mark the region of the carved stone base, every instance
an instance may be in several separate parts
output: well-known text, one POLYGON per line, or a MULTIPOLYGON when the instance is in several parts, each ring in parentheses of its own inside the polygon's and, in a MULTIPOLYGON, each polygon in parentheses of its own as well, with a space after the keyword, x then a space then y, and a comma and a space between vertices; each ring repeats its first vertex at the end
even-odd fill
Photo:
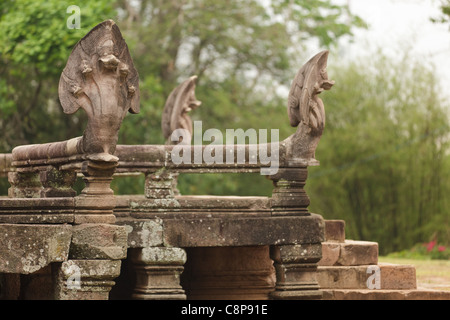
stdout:
POLYGON ((61 264, 54 272, 55 296, 56 300, 108 300, 110 289, 115 285, 114 279, 119 276, 121 261, 117 260, 70 260, 61 264))
POLYGON ((96 156, 105 158, 105 160, 91 160, 83 162, 81 170, 84 176, 85 187, 79 196, 75 198, 75 224, 92 223, 115 223, 115 216, 112 214, 115 207, 115 199, 113 190, 110 187, 113 177, 114 172, 118 164, 115 157, 108 155, 98 155, 96 156))
POLYGON ((185 300, 186 296, 182 287, 176 284, 179 280, 179 275, 183 272, 183 267, 169 266, 162 267, 158 266, 144 266, 135 266, 135 269, 137 277, 137 283, 131 298, 138 300, 185 300))
POLYGON ((322 293, 319 289, 319 285, 316 278, 317 272, 317 263, 321 258, 321 243, 316 244, 295 245, 279 246, 275 246, 271 247, 271 257, 274 261, 274 265, 276 270, 276 282, 275 291, 270 294, 271 299, 291 300, 298 299, 321 299, 322 293))
POLYGON ((303 168, 280 168, 277 174, 269 177, 273 182, 275 187, 272 194, 271 205, 273 215, 309 215, 308 207, 310 203, 309 197, 304 189, 307 177, 307 167, 303 168))
POLYGON ((114 224, 116 220, 113 211, 116 202, 114 196, 96 196, 98 197, 91 196, 81 195, 75 198, 75 210, 74 223, 77 224, 91 223, 110 224, 114 224))
MULTIPOLYGON (((82 195, 86 195, 99 197, 104 196, 110 196, 115 195, 113 191, 110 187, 113 177, 113 175, 118 164, 117 160, 112 155, 110 161, 94 160, 84 161, 82 164, 81 171, 84 176, 85 187, 82 191, 82 195)), ((106 157, 110 155, 103 156, 108 159, 109 158, 106 157)))
POLYGON ((182 248, 149 247, 150 248, 134 249, 130 249, 130 258, 133 264, 136 275, 136 282, 132 298, 142 300, 185 300, 186 296, 184 291, 180 284, 180 275, 183 271, 183 266, 186 261, 186 253, 182 248))

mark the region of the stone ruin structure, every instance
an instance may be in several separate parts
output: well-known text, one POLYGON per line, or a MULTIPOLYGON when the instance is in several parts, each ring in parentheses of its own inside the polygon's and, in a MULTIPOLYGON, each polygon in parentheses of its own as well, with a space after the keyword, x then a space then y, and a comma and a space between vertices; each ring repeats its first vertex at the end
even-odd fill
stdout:
MULTIPOLYGON (((276 173, 268 176, 274 187, 271 197, 199 196, 180 195, 177 189, 178 174, 205 173, 255 173, 267 167, 260 159, 250 162, 250 147, 263 148, 270 151, 275 145, 245 145, 245 160, 237 162, 237 146, 220 145, 224 155, 234 151, 234 163, 217 163, 175 164, 170 154, 175 145, 170 139, 173 132, 180 128, 189 133, 180 143, 192 156, 198 151, 190 142, 192 123, 187 113, 201 105, 195 96, 196 77, 191 77, 174 90, 166 102, 162 122, 163 133, 168 141, 165 145, 118 145, 118 132, 126 113, 139 113, 139 78, 126 44, 116 24, 109 19, 91 30, 74 48, 60 79, 59 96, 64 113, 71 114, 82 108, 89 118, 83 136, 60 142, 15 147, 11 154, 0 154, 0 174, 7 176, 11 186, 7 196, 0 197, 0 299, 11 299, 305 299, 386 298, 389 293, 397 294, 394 298, 417 298, 414 266, 381 266, 382 276, 390 280, 381 283, 381 290, 364 290, 367 278, 366 265, 377 265, 378 244, 345 240, 343 221, 325 221, 321 216, 308 211, 309 199, 304 189, 308 166, 318 165, 314 153, 324 129, 325 119, 324 105, 317 95, 331 88, 334 82, 329 80, 326 71, 328 52, 320 52, 302 67, 293 81, 288 102, 288 114, 291 125, 297 128, 295 133, 279 143, 279 167, 276 173), (145 175, 144 195, 114 195, 109 183, 118 175, 145 175), (86 186, 79 195, 72 189, 78 175, 83 177, 86 186), (400 273, 403 280, 399 282, 395 275, 400 273)), ((449 296, 430 293, 432 298, 449 296)))

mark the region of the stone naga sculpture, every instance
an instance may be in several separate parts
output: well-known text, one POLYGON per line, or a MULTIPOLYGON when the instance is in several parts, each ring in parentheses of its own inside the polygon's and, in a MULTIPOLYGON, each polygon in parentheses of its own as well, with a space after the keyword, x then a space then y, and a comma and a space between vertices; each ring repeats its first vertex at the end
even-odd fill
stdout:
POLYGON ((288 99, 288 114, 291 126, 297 127, 297 131, 286 140, 288 157, 294 161, 302 159, 310 162, 315 160, 315 151, 324 129, 325 123, 325 111, 323 102, 318 96, 322 91, 331 89, 335 81, 330 81, 326 70, 329 51, 322 51, 309 60, 298 72, 292 83, 288 99))
POLYGON ((178 144, 179 141, 172 141, 171 136, 174 131, 178 129, 182 129, 186 131, 183 135, 184 138, 181 144, 190 144, 193 132, 192 126, 192 122, 188 114, 188 112, 197 108, 201 105, 201 101, 196 100, 195 91, 197 76, 192 76, 172 91, 167 100, 163 111, 162 120, 162 130, 168 144, 178 144))
POLYGON ((74 140, 78 153, 87 154, 87 159, 102 161, 118 161, 117 157, 113 156, 117 144, 119 128, 127 112, 134 113, 139 113, 139 76, 135 68, 126 43, 117 25, 110 19, 98 25, 76 44, 61 75, 59 86, 59 98, 65 114, 74 114, 80 107, 87 113, 88 123, 82 138, 74 140))

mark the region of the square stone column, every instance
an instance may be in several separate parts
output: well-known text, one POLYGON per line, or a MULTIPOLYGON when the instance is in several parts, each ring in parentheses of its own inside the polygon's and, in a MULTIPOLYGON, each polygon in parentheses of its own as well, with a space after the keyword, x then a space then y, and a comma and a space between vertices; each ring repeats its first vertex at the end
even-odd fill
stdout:
POLYGON ((144 248, 130 249, 130 258, 136 274, 136 285, 131 298, 141 300, 186 300, 186 295, 180 283, 180 276, 184 269, 184 265, 186 261, 186 251, 180 248, 168 247, 148 247, 144 248))
POLYGON ((54 270, 55 298, 59 300, 108 300, 110 291, 115 284, 114 280, 120 275, 121 265, 121 260, 126 258, 127 252, 127 236, 126 227, 107 224, 81 224, 72 227, 72 239, 69 252, 69 259, 61 264, 55 266, 54 270))
POLYGON ((119 276, 121 260, 68 260, 54 270, 55 295, 55 299, 60 300, 108 300, 110 289, 115 285, 114 279, 119 276))
POLYGON ((289 245, 271 247, 270 256, 274 261, 274 265, 276 272, 276 282, 275 291, 270 294, 271 299, 278 300, 313 299, 321 299, 322 295, 316 278, 317 274, 317 264, 321 257, 321 243, 315 244, 289 245))

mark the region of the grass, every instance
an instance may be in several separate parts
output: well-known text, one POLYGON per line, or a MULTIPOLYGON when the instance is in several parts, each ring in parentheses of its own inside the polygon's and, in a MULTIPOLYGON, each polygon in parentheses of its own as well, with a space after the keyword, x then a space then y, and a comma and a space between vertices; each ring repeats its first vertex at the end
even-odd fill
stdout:
POLYGON ((379 257, 379 262, 408 265, 414 265, 416 269, 417 288, 421 288, 443 290, 450 291, 450 260, 427 260, 411 259, 401 258, 383 257, 379 257))

